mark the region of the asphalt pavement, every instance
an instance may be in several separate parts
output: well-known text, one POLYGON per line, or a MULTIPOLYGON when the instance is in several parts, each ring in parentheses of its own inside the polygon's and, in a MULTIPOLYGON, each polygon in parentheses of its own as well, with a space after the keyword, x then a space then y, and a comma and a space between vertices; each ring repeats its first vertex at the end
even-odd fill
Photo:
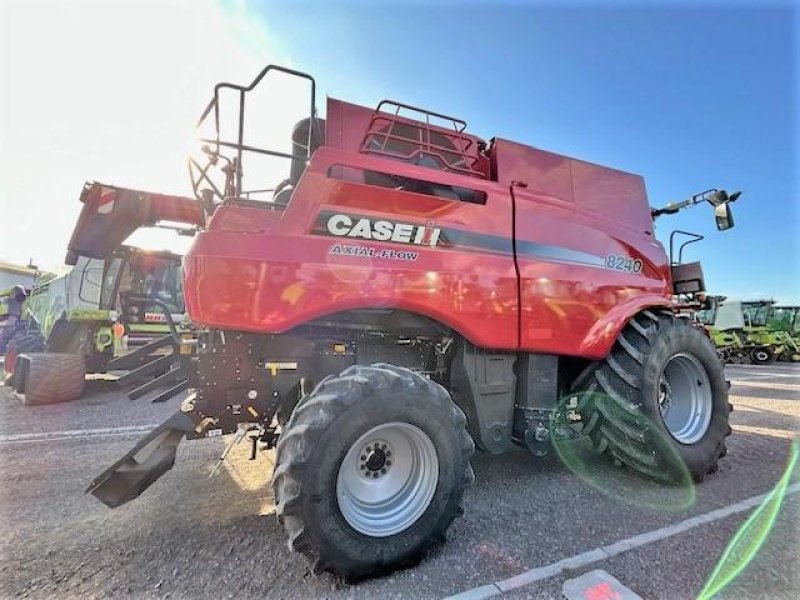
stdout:
MULTIPOLYGON (((501 457, 475 455, 476 484, 466 495, 466 514, 452 524, 446 543, 431 550, 418 566, 351 586, 327 574, 312 574, 303 558, 287 551, 285 535, 276 520, 269 482, 274 454, 266 451, 250 462, 246 443, 236 447, 213 477, 208 478, 228 438, 182 443, 175 466, 137 500, 112 511, 83 491, 92 479, 133 445, 142 431, 177 411, 177 401, 162 405, 129 401, 108 382, 91 382, 84 398, 66 405, 24 407, 4 388, 0 388, 0 520, 5 534, 0 538, 0 598, 441 598, 465 592, 478 597, 488 590, 509 598, 559 598, 564 580, 594 569, 604 569, 643 598, 695 598, 730 541, 755 506, 740 503, 770 491, 784 472, 791 442, 800 428, 800 365, 779 363, 762 367, 738 365, 727 368, 735 410, 731 419, 734 431, 718 472, 696 487, 663 487, 640 479, 598 457, 587 455, 581 469, 570 468, 555 456, 539 461, 520 449, 501 457)), ((800 598, 798 558, 800 486, 794 485, 775 518, 775 525, 754 559, 721 594, 729 598, 800 598)))

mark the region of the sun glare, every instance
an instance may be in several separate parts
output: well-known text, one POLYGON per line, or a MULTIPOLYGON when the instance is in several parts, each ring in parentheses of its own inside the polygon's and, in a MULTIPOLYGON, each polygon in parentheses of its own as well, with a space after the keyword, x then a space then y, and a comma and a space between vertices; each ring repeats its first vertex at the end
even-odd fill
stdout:
POLYGON ((0 259, 23 263, 31 259, 46 268, 60 265, 80 207, 78 196, 85 180, 157 192, 192 195, 185 161, 197 148, 194 126, 217 81, 249 81, 267 62, 292 63, 276 49, 261 21, 251 16, 245 4, 210 0, 182 0, 167 2, 106 2, 77 0, 70 2, 12 2, 3 4, 3 63, 2 150, 7 158, 0 167, 4 213, 0 226, 0 259), (36 238, 35 251, 29 243, 36 238))

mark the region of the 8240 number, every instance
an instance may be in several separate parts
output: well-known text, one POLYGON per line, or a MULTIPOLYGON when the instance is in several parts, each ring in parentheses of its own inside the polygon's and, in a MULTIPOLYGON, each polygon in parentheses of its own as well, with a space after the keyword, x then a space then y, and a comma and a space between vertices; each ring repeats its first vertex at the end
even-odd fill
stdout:
POLYGON ((641 260, 614 254, 607 255, 605 262, 605 266, 610 269, 615 270, 632 273, 638 273, 642 272, 643 264, 641 260))

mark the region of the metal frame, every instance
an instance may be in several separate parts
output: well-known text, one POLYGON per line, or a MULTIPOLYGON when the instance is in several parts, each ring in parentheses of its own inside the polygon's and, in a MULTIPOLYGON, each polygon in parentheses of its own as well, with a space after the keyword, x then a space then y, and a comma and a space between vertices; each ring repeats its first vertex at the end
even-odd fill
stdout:
POLYGON ((199 189, 200 184, 204 181, 210 185, 213 193, 223 200, 230 197, 237 197, 242 194, 242 158, 244 151, 290 159, 309 159, 311 155, 312 126, 309 130, 305 156, 292 154, 251 146, 244 144, 245 94, 255 88, 270 71, 276 71, 308 80, 311 86, 311 95, 309 111, 309 118, 313 121, 316 117, 316 83, 312 76, 303 72, 274 65, 267 65, 247 87, 228 82, 219 82, 214 89, 214 95, 199 118, 196 127, 200 128, 213 110, 214 118, 214 126, 216 134, 214 138, 199 138, 200 142, 212 145, 213 150, 207 151, 210 161, 203 167, 193 158, 189 158, 189 170, 194 194, 207 210, 212 209, 199 189), (220 121, 219 98, 221 89, 230 89, 239 92, 238 140, 233 142, 220 139, 220 121), (208 175, 209 169, 216 164, 220 157, 228 163, 223 169, 226 173, 226 183, 224 192, 217 187, 208 175), (236 156, 232 159, 220 154, 220 148, 230 148, 236 150, 236 156))
POLYGON ((447 170, 485 179, 486 175, 481 171, 473 168, 478 156, 469 156, 468 151, 474 140, 464 134, 466 122, 460 119, 415 106, 385 99, 378 104, 373 114, 369 125, 360 145, 360 152, 408 160, 422 153, 438 157, 447 170), (403 143, 418 144, 418 149, 407 156, 385 149, 390 139, 403 143), (420 138, 416 140, 393 134, 393 130, 398 122, 418 129, 420 138), (433 143, 431 139, 433 133, 437 133, 454 142, 454 148, 449 148, 433 143), (431 117, 452 123, 453 133, 442 127, 431 124, 431 117), (456 154, 461 156, 464 167, 453 166, 444 156, 456 154), (424 126, 421 119, 413 119, 399 115, 402 109, 424 115, 424 126), (369 147, 369 142, 372 138, 380 143, 379 149, 369 147), (378 128, 379 122, 384 122, 389 126, 385 131, 378 128), (394 107, 394 112, 383 110, 385 107, 394 107))
POLYGON ((682 230, 675 230, 670 234, 669 245, 669 259, 671 267, 682 264, 682 255, 683 251, 686 246, 700 241, 704 239, 704 236, 695 233, 682 230), (680 245, 678 252, 678 258, 677 262, 673 260, 673 247, 676 234, 680 234, 691 238, 680 245))

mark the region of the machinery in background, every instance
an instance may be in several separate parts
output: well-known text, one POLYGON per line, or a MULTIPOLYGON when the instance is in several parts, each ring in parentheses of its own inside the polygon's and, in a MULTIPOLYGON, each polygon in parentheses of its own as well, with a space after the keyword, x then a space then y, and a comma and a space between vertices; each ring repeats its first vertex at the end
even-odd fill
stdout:
POLYGON ((797 331, 797 307, 777 307, 771 299, 745 301, 728 299, 723 296, 707 296, 707 307, 697 313, 697 320, 706 327, 722 361, 727 363, 750 362, 757 364, 769 364, 777 360, 784 360, 794 362, 800 361, 800 338, 797 331))
POLYGON ((24 299, 19 320, 6 350, 5 367, 7 381, 27 404, 53 403, 73 400, 82 394, 86 374, 97 374, 115 370, 133 371, 124 377, 130 381, 162 375, 171 369, 171 359, 157 361, 171 352, 171 328, 183 319, 185 310, 182 285, 181 256, 170 252, 154 252, 123 244, 130 233, 140 227, 156 226, 164 220, 197 226, 202 215, 192 199, 144 192, 89 182, 81 193, 82 211, 72 236, 66 262, 73 266, 65 275, 37 280, 24 299), (117 364, 131 352, 143 348, 147 360, 121 365, 117 364), (92 257, 79 253, 82 248, 91 253, 92 257), (146 369, 136 370, 146 362, 151 363, 146 369))

